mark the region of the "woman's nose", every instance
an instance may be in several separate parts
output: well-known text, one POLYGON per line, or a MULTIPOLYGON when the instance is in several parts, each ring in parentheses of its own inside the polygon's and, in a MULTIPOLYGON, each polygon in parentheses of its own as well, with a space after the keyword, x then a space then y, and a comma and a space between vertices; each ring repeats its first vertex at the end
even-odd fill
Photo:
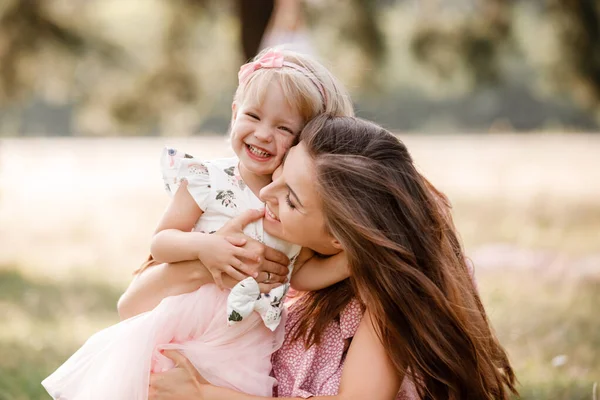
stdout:
POLYGON ((259 193, 259 197, 261 201, 266 202, 268 201, 272 203, 277 203, 277 198, 275 194, 277 189, 277 180, 275 180, 269 184, 261 189, 259 193))

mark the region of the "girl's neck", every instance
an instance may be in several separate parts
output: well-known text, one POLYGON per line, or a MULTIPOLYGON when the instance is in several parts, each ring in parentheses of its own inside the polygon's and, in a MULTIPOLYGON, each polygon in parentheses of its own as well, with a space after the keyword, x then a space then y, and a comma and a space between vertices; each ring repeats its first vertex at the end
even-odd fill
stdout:
POLYGON ((253 192, 256 197, 259 198, 259 193, 262 188, 266 186, 270 183, 272 179, 272 175, 262 175, 256 174, 246 169, 242 163, 239 163, 238 169, 241 178, 249 189, 253 192))

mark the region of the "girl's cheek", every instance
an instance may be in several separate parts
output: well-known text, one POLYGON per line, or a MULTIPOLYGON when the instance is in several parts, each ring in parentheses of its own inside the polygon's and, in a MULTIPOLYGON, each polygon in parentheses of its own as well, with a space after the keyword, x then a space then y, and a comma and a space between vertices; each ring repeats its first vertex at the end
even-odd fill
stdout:
POLYGON ((293 137, 289 137, 284 141, 283 142, 283 146, 282 146, 284 151, 286 151, 290 149, 294 140, 294 138, 293 137))

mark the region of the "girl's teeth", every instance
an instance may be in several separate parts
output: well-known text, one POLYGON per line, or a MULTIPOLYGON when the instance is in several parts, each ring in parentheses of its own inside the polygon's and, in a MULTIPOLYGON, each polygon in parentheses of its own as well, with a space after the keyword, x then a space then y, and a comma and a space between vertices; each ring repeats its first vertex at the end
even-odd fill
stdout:
POLYGON ((252 153, 260 157, 266 157, 270 156, 270 153, 265 152, 258 149, 253 146, 249 145, 248 146, 249 148, 252 153))

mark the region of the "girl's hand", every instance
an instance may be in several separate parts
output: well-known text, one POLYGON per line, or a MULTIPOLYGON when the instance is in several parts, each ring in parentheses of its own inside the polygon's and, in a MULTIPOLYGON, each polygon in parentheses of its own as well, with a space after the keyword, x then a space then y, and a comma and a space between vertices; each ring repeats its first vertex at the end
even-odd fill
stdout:
POLYGON ((202 239, 199 243, 199 247, 198 258, 204 265, 212 275, 215 283, 220 289, 224 289, 222 274, 225 273, 239 282, 248 276, 252 276, 256 278, 259 275, 247 264, 248 262, 257 263, 260 257, 250 250, 240 247, 246 244, 246 240, 242 238, 227 237, 217 233, 213 234, 202 234, 202 239))
POLYGON ((227 238, 230 242, 235 244, 258 256, 258 261, 246 261, 243 266, 246 274, 254 277, 260 285, 262 292, 266 292, 286 281, 289 269, 289 258, 283 253, 245 235, 243 232, 244 227, 250 223, 264 217, 264 210, 249 210, 238 216, 232 219, 215 233, 227 238))
POLYGON ((175 367, 165 372, 151 374, 150 378, 149 393, 148 400, 201 400, 205 399, 203 386, 208 383, 198 372, 187 358, 177 351, 171 350, 167 350, 162 353, 175 362, 175 367))

